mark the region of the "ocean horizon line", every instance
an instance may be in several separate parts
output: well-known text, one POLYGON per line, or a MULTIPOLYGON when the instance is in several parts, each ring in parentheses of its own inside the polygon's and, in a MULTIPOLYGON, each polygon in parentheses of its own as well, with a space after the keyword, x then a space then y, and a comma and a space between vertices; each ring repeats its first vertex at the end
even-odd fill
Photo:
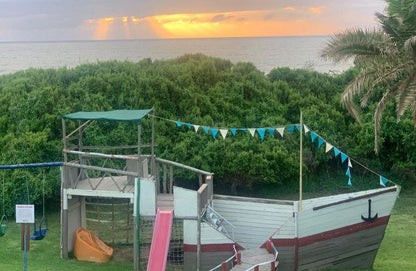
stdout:
POLYGON ((236 37, 207 37, 185 38, 150 38, 128 39, 107 39, 99 40, 89 39, 59 40, 40 40, 36 41, 36 40, 32 41, 28 40, 26 41, 22 40, 18 41, 1 41, 0 39, 0 44, 19 44, 42 43, 82 43, 95 42, 99 43, 104 42, 116 42, 121 41, 125 42, 132 41, 159 41, 182 40, 211 40, 234 39, 264 39, 287 38, 309 38, 326 37, 330 37, 333 35, 286 35, 282 36, 258 36, 236 37))

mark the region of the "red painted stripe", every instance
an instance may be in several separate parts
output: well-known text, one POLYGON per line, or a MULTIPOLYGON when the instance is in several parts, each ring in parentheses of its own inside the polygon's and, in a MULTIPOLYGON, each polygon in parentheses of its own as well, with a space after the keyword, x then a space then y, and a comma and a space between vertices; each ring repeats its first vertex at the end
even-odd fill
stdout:
POLYGON ((372 197, 383 194, 397 191, 397 188, 395 187, 389 189, 365 195, 350 198, 336 202, 320 206, 314 207, 313 209, 314 211, 337 205, 346 203, 358 200, 372 197))
POLYGON ((390 216, 387 216, 376 219, 373 223, 363 222, 356 224, 343 227, 313 235, 305 237, 299 239, 299 246, 306 246, 318 242, 320 242, 340 237, 359 232, 360 231, 367 230, 379 226, 383 225, 387 225, 389 220, 390 216))
MULTIPOLYGON (((387 216, 376 219, 373 223, 363 222, 328 231, 309 236, 305 237, 299 239, 299 246, 304 246, 309 245, 313 243, 320 242, 331 239, 340 237, 359 232, 359 231, 366 230, 383 225, 387 225, 389 220, 390 216, 387 216)), ((296 239, 273 239, 273 242, 276 247, 295 247, 296 243, 296 239)))
MULTIPOLYGON (((294 247, 295 251, 295 263, 297 262, 296 255, 297 255, 296 250, 300 247, 309 245, 318 242, 320 242, 344 236, 366 230, 383 225, 387 225, 389 220, 390 216, 387 216, 376 219, 373 223, 363 222, 328 231, 305 237, 297 239, 298 238, 272 239, 273 243, 276 247, 294 247)), ((236 245, 237 250, 243 250, 244 248, 237 244, 231 243, 225 244, 205 244, 201 245, 201 251, 204 252, 233 252, 233 245, 236 245)), ((184 252, 197 252, 197 246, 192 244, 184 244, 184 252)))

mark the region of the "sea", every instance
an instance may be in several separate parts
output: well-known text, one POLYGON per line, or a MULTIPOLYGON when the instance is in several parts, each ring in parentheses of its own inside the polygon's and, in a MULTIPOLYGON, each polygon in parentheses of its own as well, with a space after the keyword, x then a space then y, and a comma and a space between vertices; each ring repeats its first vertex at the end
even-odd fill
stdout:
POLYGON ((342 72, 352 66, 352 62, 346 62, 335 64, 324 59, 320 55, 323 48, 330 38, 329 36, 297 36, 293 37, 235 38, 177 39, 129 40, 91 41, 24 42, 0 42, 0 75, 7 74, 30 68, 58 68, 63 67, 72 68, 84 63, 94 63, 111 60, 136 62, 148 57, 154 60, 163 60, 172 59, 188 53, 200 53, 229 60, 234 63, 241 62, 251 62, 260 70, 266 74, 276 67, 303 68, 324 73, 337 74, 342 72))

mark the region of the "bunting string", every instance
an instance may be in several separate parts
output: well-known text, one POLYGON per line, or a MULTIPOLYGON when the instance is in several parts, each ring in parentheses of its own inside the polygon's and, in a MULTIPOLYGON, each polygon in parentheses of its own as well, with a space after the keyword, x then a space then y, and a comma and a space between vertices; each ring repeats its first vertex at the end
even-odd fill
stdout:
MULTIPOLYGON (((232 136, 236 136, 237 131, 246 132, 248 131, 253 138, 257 135, 263 140, 265 139, 265 135, 268 134, 275 138, 276 130, 281 137, 283 137, 285 129, 291 133, 292 133, 296 130, 300 132, 302 130, 300 124, 293 124, 276 127, 245 128, 212 127, 208 126, 198 125, 169 119, 154 115, 148 115, 151 117, 165 121, 175 123, 177 127, 187 127, 190 131, 193 127, 195 132, 198 132, 200 127, 207 135, 211 135, 215 139, 217 139, 217 134, 221 138, 226 139, 229 130, 232 136)), ((391 181, 359 162, 340 150, 336 147, 328 142, 323 138, 304 124, 303 129, 305 134, 309 133, 312 142, 316 142, 319 148, 325 144, 325 152, 327 153, 332 150, 333 150, 335 158, 339 156, 343 165, 348 160, 346 175, 348 178, 348 185, 352 187, 352 180, 351 171, 353 167, 351 161, 360 166, 364 169, 374 174, 380 178, 380 185, 385 186, 389 182, 397 185, 395 182, 391 181)))

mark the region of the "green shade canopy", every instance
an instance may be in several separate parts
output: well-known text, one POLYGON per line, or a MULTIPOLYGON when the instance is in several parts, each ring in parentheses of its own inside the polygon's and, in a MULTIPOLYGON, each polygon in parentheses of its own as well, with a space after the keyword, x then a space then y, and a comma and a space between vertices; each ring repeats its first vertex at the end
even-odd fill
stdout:
POLYGON ((80 120, 85 120, 108 121, 136 121, 140 123, 141 119, 149 114, 153 109, 145 109, 143 110, 119 110, 100 112, 84 112, 82 111, 65 115, 64 115, 63 119, 80 120))

